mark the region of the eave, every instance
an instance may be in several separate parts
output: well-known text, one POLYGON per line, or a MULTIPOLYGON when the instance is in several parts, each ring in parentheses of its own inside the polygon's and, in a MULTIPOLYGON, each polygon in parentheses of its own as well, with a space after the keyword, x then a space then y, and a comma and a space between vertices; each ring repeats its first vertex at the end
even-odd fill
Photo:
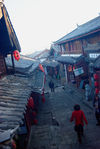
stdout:
POLYGON ((77 36, 73 38, 68 39, 57 43, 56 44, 60 45, 65 43, 79 39, 81 39, 92 34, 94 34, 100 31, 100 27, 99 29, 94 30, 90 32, 86 33, 82 35, 77 36))

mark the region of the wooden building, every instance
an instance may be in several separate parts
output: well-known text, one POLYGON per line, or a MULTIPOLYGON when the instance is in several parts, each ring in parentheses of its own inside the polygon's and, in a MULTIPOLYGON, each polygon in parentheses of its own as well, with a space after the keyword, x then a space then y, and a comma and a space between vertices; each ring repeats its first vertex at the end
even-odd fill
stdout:
POLYGON ((98 95, 100 92, 100 56, 96 58, 93 65, 94 67, 93 66, 94 70, 94 79, 95 83, 94 81, 95 90, 95 94, 97 92, 98 95))
POLYGON ((49 76, 53 77, 52 78, 56 77, 56 79, 59 73, 59 63, 57 61, 53 60, 47 60, 49 61, 45 61, 41 64, 46 68, 46 70, 49 76))
MULTIPOLYGON (((35 62, 34 60, 23 57, 21 57, 21 59, 17 62, 15 62, 15 72, 16 73, 3 76, 0 80, 0 115, 1 113, 0 120, 0 148, 3 149, 3 148, 8 149, 6 148, 12 149, 12 145, 15 144, 16 148, 21 149, 25 149, 27 146, 28 139, 30 134, 31 126, 37 124, 37 114, 40 106, 42 106, 41 104, 44 96, 42 94, 42 84, 44 77, 43 78, 43 73, 42 71, 38 72, 36 71, 38 68, 39 63, 35 62), (31 97, 32 97, 32 101, 30 102, 31 97), (36 77, 39 76, 39 78, 36 77)), ((10 56, 5 59, 7 67, 10 68, 11 66, 11 58, 10 56)))
POLYGON ((7 72, 6 64, 5 62, 5 58, 9 53, 12 57, 12 64, 14 68, 13 57, 13 51, 18 50, 20 52, 21 50, 20 45, 18 40, 14 29, 9 16, 6 8, 4 4, 2 3, 4 2, 0 2, 0 77, 6 74, 7 72))
MULTIPOLYGON (((33 70, 38 67, 36 66, 32 60, 29 60, 21 59, 21 61, 16 64, 14 60, 13 57, 13 52, 16 50, 20 52, 21 50, 20 45, 13 27, 6 8, 2 1, 1 3, 0 1, 0 148, 3 149, 10 149, 15 148, 24 149, 26 148, 26 144, 27 138, 23 138, 26 134, 28 138, 29 133, 29 129, 30 129, 32 124, 32 120, 33 120, 34 123, 34 119, 36 115, 35 110, 38 110, 38 104, 40 101, 40 99, 38 103, 38 99, 41 97, 38 95, 41 95, 41 91, 34 89, 35 85, 33 82, 34 82, 32 75, 33 75, 33 70), (34 115, 31 120, 29 120, 30 116, 29 111, 30 111, 30 107, 28 105, 30 97, 34 97, 34 107, 35 107, 34 111, 34 115), (11 64, 14 68, 14 63, 15 63, 16 69, 17 74, 16 72, 14 75, 11 73, 7 76, 8 73, 7 68, 11 68, 11 64), (10 56, 10 60, 8 56, 8 54, 10 56), (7 62, 7 58, 9 59, 7 62), (27 65, 25 64, 28 63, 27 65), (19 141, 21 140, 22 142, 19 141)), ((37 122, 35 118, 35 123, 37 122)))
POLYGON ((88 77, 88 70, 86 58, 83 56, 76 57, 66 56, 61 56, 56 59, 56 60, 61 63, 62 63, 65 71, 65 74, 66 80, 69 84, 69 82, 76 83, 77 87, 79 87, 80 83, 80 82, 84 80, 85 81, 88 77))
POLYGON ((58 45, 60 46, 62 53, 71 54, 82 54, 86 55, 84 54, 96 53, 100 53, 100 16, 97 17, 91 20, 84 24, 80 25, 78 25, 76 29, 71 32, 60 39, 54 42, 55 46, 58 45))
POLYGON ((21 149, 25 149, 28 141, 29 133, 30 135, 31 126, 37 124, 37 115, 38 109, 40 105, 42 102, 41 90, 35 88, 36 86, 34 83, 34 79, 32 82, 32 76, 29 77, 17 74, 15 75, 10 75, 3 77, 0 81, 0 148, 3 149, 3 148, 8 149, 6 148, 12 149, 13 142, 15 144, 17 148, 21 149), (31 96, 33 99, 33 113, 29 113, 31 112, 31 104, 29 103, 30 99, 31 96))
MULTIPOLYGON (((82 82, 84 77, 85 77, 86 79, 88 74, 88 79, 90 74, 88 73, 89 69, 89 63, 92 61, 88 61, 91 55, 91 58, 96 55, 100 55, 100 16, 97 17, 81 25, 78 25, 76 29, 66 35, 53 43, 53 46, 57 47, 57 45, 59 46, 62 54, 66 54, 68 56, 72 57, 79 55, 85 55, 84 62, 81 62, 77 63, 78 70, 80 66, 80 65, 84 65, 85 71, 85 75, 83 78, 83 76, 80 75, 76 77, 77 83, 77 84, 79 87, 81 80, 82 82)), ((67 56, 66 59, 69 59, 67 56)), ((68 63, 67 66, 68 68, 68 63)), ((59 49, 58 50, 59 52, 59 49)), ((74 71, 75 73, 75 70, 74 71)))

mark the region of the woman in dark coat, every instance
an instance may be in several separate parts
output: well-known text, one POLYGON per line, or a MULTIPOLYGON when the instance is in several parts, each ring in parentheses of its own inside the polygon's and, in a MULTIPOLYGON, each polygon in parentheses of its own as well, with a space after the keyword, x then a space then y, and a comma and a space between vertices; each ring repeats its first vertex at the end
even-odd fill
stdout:
POLYGON ((54 84, 52 80, 49 82, 49 86, 51 90, 51 92, 54 92, 54 84))

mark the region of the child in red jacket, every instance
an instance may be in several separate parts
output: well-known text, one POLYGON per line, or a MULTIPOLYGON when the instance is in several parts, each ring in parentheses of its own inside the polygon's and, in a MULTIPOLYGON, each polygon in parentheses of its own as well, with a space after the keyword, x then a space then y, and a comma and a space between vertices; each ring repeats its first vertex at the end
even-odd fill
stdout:
POLYGON ((78 139, 81 144, 82 139, 81 141, 81 135, 83 135, 83 130, 84 122, 83 124, 84 120, 87 126, 88 123, 85 116, 84 112, 81 110, 80 109, 80 104, 79 106, 78 104, 74 106, 74 112, 73 110, 72 115, 70 121, 71 123, 74 119, 75 121, 75 130, 77 133, 78 139))

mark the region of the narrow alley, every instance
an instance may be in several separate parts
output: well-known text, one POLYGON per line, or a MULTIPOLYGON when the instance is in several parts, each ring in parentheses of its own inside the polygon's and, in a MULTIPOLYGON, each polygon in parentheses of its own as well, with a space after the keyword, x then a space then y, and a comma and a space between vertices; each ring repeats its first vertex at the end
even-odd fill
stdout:
POLYGON ((43 103, 38 113, 38 125, 33 125, 31 131, 28 147, 28 149, 99 149, 100 147, 100 140, 99 142, 100 135, 99 130, 100 132, 100 127, 96 125, 96 121, 94 113, 94 111, 91 107, 92 107, 92 103, 90 101, 91 106, 90 108, 87 104, 86 105, 84 101, 85 99, 84 94, 81 90, 77 89, 74 85, 69 84, 65 86, 65 91, 62 86, 60 86, 56 87, 55 92, 50 92, 50 91, 47 87, 47 94, 45 94, 46 99, 45 103, 43 103), (79 144, 77 138, 76 134, 74 130, 74 123, 71 123, 70 120, 71 114, 73 110, 73 106, 78 103, 79 105, 80 103, 81 108, 84 112, 88 121, 88 126, 84 126, 84 136, 82 139, 82 144, 79 144))
POLYGON ((87 6, 92 5, 92 1, 86 1, 86 5, 83 1, 68 1, 65 0, 61 1, 46 0, 48 1, 33 0, 29 1, 22 0, 18 2, 18 0, 9 2, 4 0, 0 0, 0 149, 100 149, 100 13, 95 9, 99 8, 99 2, 93 1, 93 9, 87 6), (19 36, 18 40, 17 32, 19 36), (83 131, 83 127, 84 126, 84 133, 83 131))

